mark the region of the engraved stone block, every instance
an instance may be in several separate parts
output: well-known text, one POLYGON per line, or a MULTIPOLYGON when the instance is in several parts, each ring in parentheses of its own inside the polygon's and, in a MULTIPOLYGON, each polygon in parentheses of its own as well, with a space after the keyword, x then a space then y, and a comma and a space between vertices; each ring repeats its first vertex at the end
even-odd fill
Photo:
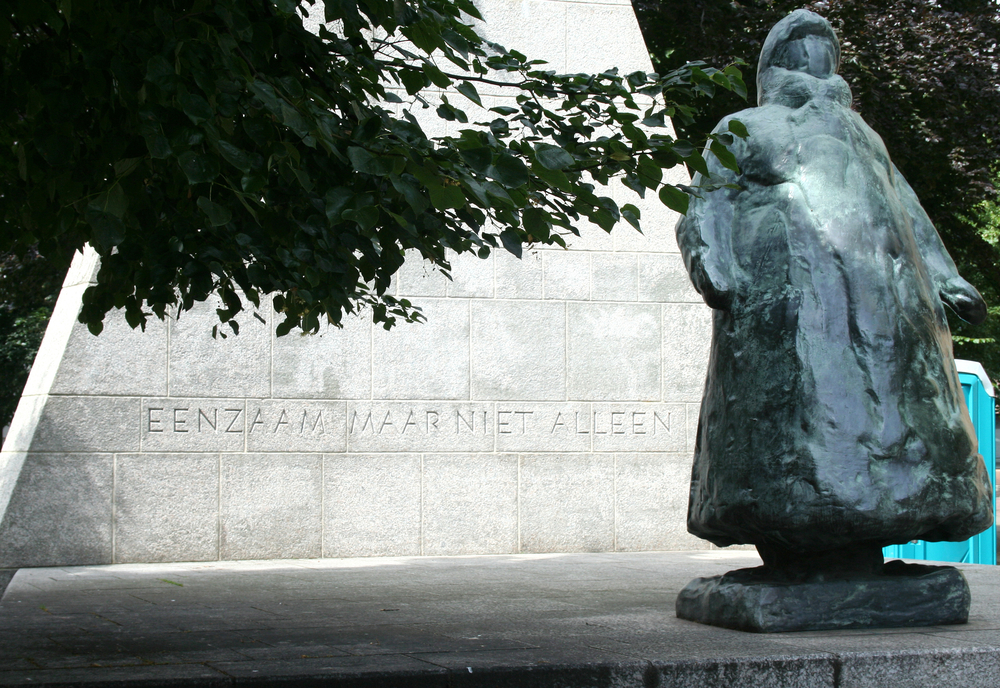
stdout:
MULTIPOLYGON (((577 251, 612 251, 614 242, 612 235, 599 226, 582 218, 574 224, 579 232, 579 236, 568 234, 564 235, 564 239, 568 247, 577 251)), ((559 247, 551 250, 559 251, 559 247)))
POLYGON ((638 30, 637 20, 630 4, 605 2, 582 3, 573 10, 573 21, 589 26, 600 27, 599 31, 575 31, 571 29, 566 32, 566 52, 573 57, 572 72, 599 73, 616 66, 623 75, 636 71, 648 71, 649 66, 642 55, 633 50, 629 43, 621 40, 621 36, 630 35, 638 30))
POLYGON ((521 260, 505 251, 499 249, 495 254, 494 265, 495 273, 496 299, 540 299, 542 295, 543 272, 542 267, 542 253, 538 251, 524 251, 521 260))
POLYGON ((546 454, 521 456, 520 506, 521 550, 527 552, 543 552, 608 551, 614 548, 614 515, 613 502, 614 456, 609 454, 546 454))
POLYGON ((459 255, 450 255, 452 281, 448 285, 447 296, 456 297, 467 297, 492 298, 494 293, 493 274, 494 253, 486 259, 481 259, 474 254, 468 253, 459 255))
POLYGON ((406 259, 401 267, 394 276, 397 281, 399 295, 404 297, 423 296, 433 296, 442 297, 446 295, 449 281, 447 277, 430 262, 422 259, 418 251, 412 250, 406 252, 406 259))
POLYGON ((519 2, 500 2, 484 3, 482 11, 486 24, 477 24, 477 28, 483 36, 499 42, 514 49, 526 50, 536 59, 543 59, 548 63, 544 67, 563 74, 568 68, 566 50, 567 12, 565 3, 545 0, 523 0, 519 2))
POLYGON ((421 299, 419 304, 428 321, 420 324, 399 323, 390 333, 381 328, 374 328, 373 355, 373 394, 375 398, 392 399, 469 399, 469 354, 467 346, 456 347, 455 342, 469 341, 469 300, 421 299))
POLYGON ((637 451, 676 452, 685 450, 687 438, 686 408, 684 404, 632 403, 607 404, 599 403, 592 406, 592 430, 595 451, 637 451))
POLYGON ((616 550, 624 551, 696 549, 704 547, 704 542, 686 532, 686 518, 691 472, 691 456, 687 454, 617 454, 615 472, 616 550))
POLYGON ((247 401, 247 452, 337 452, 346 450, 346 402, 304 401, 299 400, 266 400, 262 401, 247 401))
POLYGON ((183 451, 200 452, 241 451, 245 450, 246 412, 246 401, 240 399, 181 398, 150 398, 142 400, 141 421, 142 452, 178 452, 183 451))
POLYGON ((517 535, 518 459, 516 455, 472 454, 453 455, 429 455, 424 457, 422 485, 423 493, 423 554, 431 555, 484 554, 516 553, 518 546, 517 535))
POLYGON ((420 554, 420 514, 421 456, 412 454, 386 455, 329 455, 325 457, 325 476, 324 557, 370 556, 399 556, 420 554))
POLYGON ((366 452, 449 451, 472 452, 492 451, 494 447, 494 404, 442 402, 349 402, 347 409, 348 451, 353 452, 366 452))
POLYGON ((663 400, 668 401, 699 401, 703 389, 711 343, 710 327, 712 312, 707 306, 700 304, 663 304, 663 400))
POLYGON ((105 320, 104 328, 99 337, 92 335, 82 323, 75 323, 52 386, 51 394, 107 395, 128 396, 167 394, 167 324, 153 317, 148 320, 145 330, 130 328, 121 313, 114 310, 105 320))
POLYGON ((221 559, 312 558, 321 556, 322 508, 322 455, 248 454, 223 456, 221 466, 221 559))
POLYGON ((219 505, 219 455, 165 454, 126 454, 116 457, 115 496, 115 563, 144 562, 205 561, 218 559, 219 505))
POLYGON ((496 425, 497 451, 563 452, 590 451, 592 447, 592 422, 591 405, 586 403, 502 403, 497 404, 496 425))
POLYGON ((569 303, 568 308, 567 374, 569 398, 575 400, 643 400, 654 401, 660 399, 660 319, 659 306, 640 304, 585 304, 569 303))
POLYGON ((670 303, 678 302, 702 304, 701 296, 694 290, 680 254, 638 254, 639 284, 639 301, 670 303))
POLYGON ((34 452, 102 452, 135 451, 139 450, 139 399, 127 397, 63 397, 53 396, 46 400, 29 448, 34 452))
POLYGON ((565 306, 561 303, 510 301, 472 302, 471 353, 472 397, 476 399, 528 399, 532 400, 565 399, 565 306))
POLYGON ((592 257, 592 301, 636 301, 638 293, 637 279, 637 258, 636 254, 595 253, 592 257))
POLYGON ((28 454, 0 528, 0 567, 62 566, 107 563, 112 563, 112 456, 108 454, 28 454))
POLYGON ((294 332, 282 337, 275 337, 273 344, 273 395, 279 398, 300 398, 346 399, 371 398, 371 324, 370 313, 345 316, 342 329, 325 323, 317 334, 305 334, 294 332))
POLYGON ((179 318, 170 322, 169 383, 169 395, 192 396, 203 395, 209 389, 214 396, 239 396, 266 397, 270 395, 270 351, 272 325, 269 307, 263 307, 258 314, 263 318, 264 323, 254 317, 251 304, 247 304, 251 311, 241 313, 237 319, 241 330, 234 336, 227 326, 219 325, 219 330, 228 336, 212 338, 212 328, 219 323, 215 310, 222 302, 216 298, 198 305, 190 311, 182 313, 179 318))
POLYGON ((576 253, 560 251, 541 251, 544 276, 544 298, 549 299, 572 300, 589 300, 591 296, 590 276, 591 278, 590 254, 585 252, 576 253))

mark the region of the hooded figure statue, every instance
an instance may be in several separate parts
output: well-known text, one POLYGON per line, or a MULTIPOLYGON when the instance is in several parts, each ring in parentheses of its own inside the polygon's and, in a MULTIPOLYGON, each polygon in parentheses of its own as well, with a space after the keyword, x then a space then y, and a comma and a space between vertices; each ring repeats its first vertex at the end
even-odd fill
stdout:
POLYGON ((891 162, 881 138, 850 108, 851 92, 838 71, 840 44, 827 20, 799 9, 773 27, 761 52, 758 73, 759 104, 723 120, 715 131, 727 132, 729 119, 739 119, 750 134, 730 147, 740 167, 738 176, 711 159, 709 171, 732 185, 695 197, 677 227, 677 239, 692 281, 713 312, 713 341, 695 449, 688 519, 688 531, 721 546, 742 543, 756 544, 766 562, 863 545, 881 562, 881 546, 913 540, 964 540, 990 526, 993 518, 992 490, 957 376, 943 303, 968 322, 982 322, 987 309, 977 290, 960 275, 910 186, 891 162))

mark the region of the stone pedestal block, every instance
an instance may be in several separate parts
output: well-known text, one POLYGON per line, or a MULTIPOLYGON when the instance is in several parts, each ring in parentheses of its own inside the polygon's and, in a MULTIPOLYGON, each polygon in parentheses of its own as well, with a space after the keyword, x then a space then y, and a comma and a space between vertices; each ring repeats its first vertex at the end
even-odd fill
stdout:
POLYGON ((789 581, 764 567, 736 570, 719 576, 695 579, 679 593, 676 603, 677 617, 705 624, 745 631, 769 633, 864 628, 884 628, 960 624, 967 623, 971 599, 969 586, 963 574, 955 567, 908 564, 897 560, 886 563, 881 573, 823 580, 789 581))

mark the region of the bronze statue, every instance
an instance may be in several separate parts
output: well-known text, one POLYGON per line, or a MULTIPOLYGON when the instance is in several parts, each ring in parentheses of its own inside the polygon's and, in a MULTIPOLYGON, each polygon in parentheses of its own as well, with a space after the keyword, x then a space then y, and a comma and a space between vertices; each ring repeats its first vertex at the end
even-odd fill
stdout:
POLYGON ((723 120, 716 131, 727 131, 729 118, 741 121, 750 134, 731 145, 741 170, 737 176, 712 158, 710 172, 735 187, 702 193, 676 227, 678 243, 695 287, 714 310, 713 342, 695 450, 688 519, 689 531, 718 545, 756 544, 767 570, 800 579, 882 574, 882 546, 914 540, 963 540, 987 528, 993 520, 993 494, 957 376, 943 303, 969 322, 978 323, 986 317, 986 306, 976 289, 961 277, 914 193, 892 162, 880 137, 850 108, 851 90, 838 74, 840 43, 828 22, 817 14, 799 9, 775 25, 762 48, 758 72, 758 105, 723 120))

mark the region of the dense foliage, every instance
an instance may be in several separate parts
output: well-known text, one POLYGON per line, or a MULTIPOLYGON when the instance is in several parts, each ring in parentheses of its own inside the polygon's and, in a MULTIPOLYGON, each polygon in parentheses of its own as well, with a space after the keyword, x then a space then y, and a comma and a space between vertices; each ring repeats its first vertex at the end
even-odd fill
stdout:
MULTIPOLYGON (((632 0, 657 70, 668 70, 689 60, 729 61, 739 57, 751 63, 745 70, 750 102, 755 103, 756 59, 770 27, 789 12, 803 6, 828 18, 842 40, 842 74, 853 90, 855 108, 883 139, 892 158, 916 192, 964 276, 977 286, 991 306, 991 316, 983 326, 973 327, 952 318, 957 356, 982 360, 995 379, 1000 379, 1000 244, 989 240, 981 205, 997 198, 994 171, 1000 152, 1000 4, 994 0, 901 0, 890 2, 851 0, 815 0, 804 4, 791 0, 632 0)), ((678 122, 678 130, 690 138, 710 129, 726 114, 747 107, 743 101, 722 94, 689 123, 678 122)))
MULTIPOLYGON (((310 331, 366 304, 387 328, 398 317, 420 317, 411 305, 386 291, 408 248, 447 271, 447 249, 484 255, 501 246, 517 254, 526 241, 559 244, 581 216, 609 230, 621 219, 639 227, 639 210, 598 194, 599 186, 617 177, 641 194, 649 188, 674 209, 686 207, 685 191, 662 183, 662 170, 683 162, 704 169, 699 147, 673 138, 664 127, 669 117, 691 120, 693 99, 721 88, 743 92, 738 71, 688 65, 659 77, 645 74, 556 75, 528 57, 484 41, 467 22, 480 17, 471 0, 329 0, 324 7, 309 0, 16 0, 0 16, 0 185, 0 251, 22 255, 32 246, 56 264, 89 241, 103 258, 97 284, 86 291, 80 319, 97 333, 108 310, 119 306, 133 328, 176 305, 185 310, 216 292, 224 299, 218 317, 236 330, 235 313, 269 293, 283 318, 278 334, 297 326, 310 331), (429 103, 443 119, 469 125, 454 137, 429 139, 410 111, 429 103), (516 93, 516 105, 483 110, 477 86, 516 93), (325 23, 314 35, 304 27, 302 18, 318 12, 325 23), (441 96, 449 86, 462 96, 441 96)), ((730 165, 726 133, 712 142, 712 150, 730 165)))
POLYGON ((47 261, 32 250, 20 257, 10 254, 0 255, 0 427, 8 425, 11 421, 39 345, 43 336, 65 273, 51 261, 47 261))

